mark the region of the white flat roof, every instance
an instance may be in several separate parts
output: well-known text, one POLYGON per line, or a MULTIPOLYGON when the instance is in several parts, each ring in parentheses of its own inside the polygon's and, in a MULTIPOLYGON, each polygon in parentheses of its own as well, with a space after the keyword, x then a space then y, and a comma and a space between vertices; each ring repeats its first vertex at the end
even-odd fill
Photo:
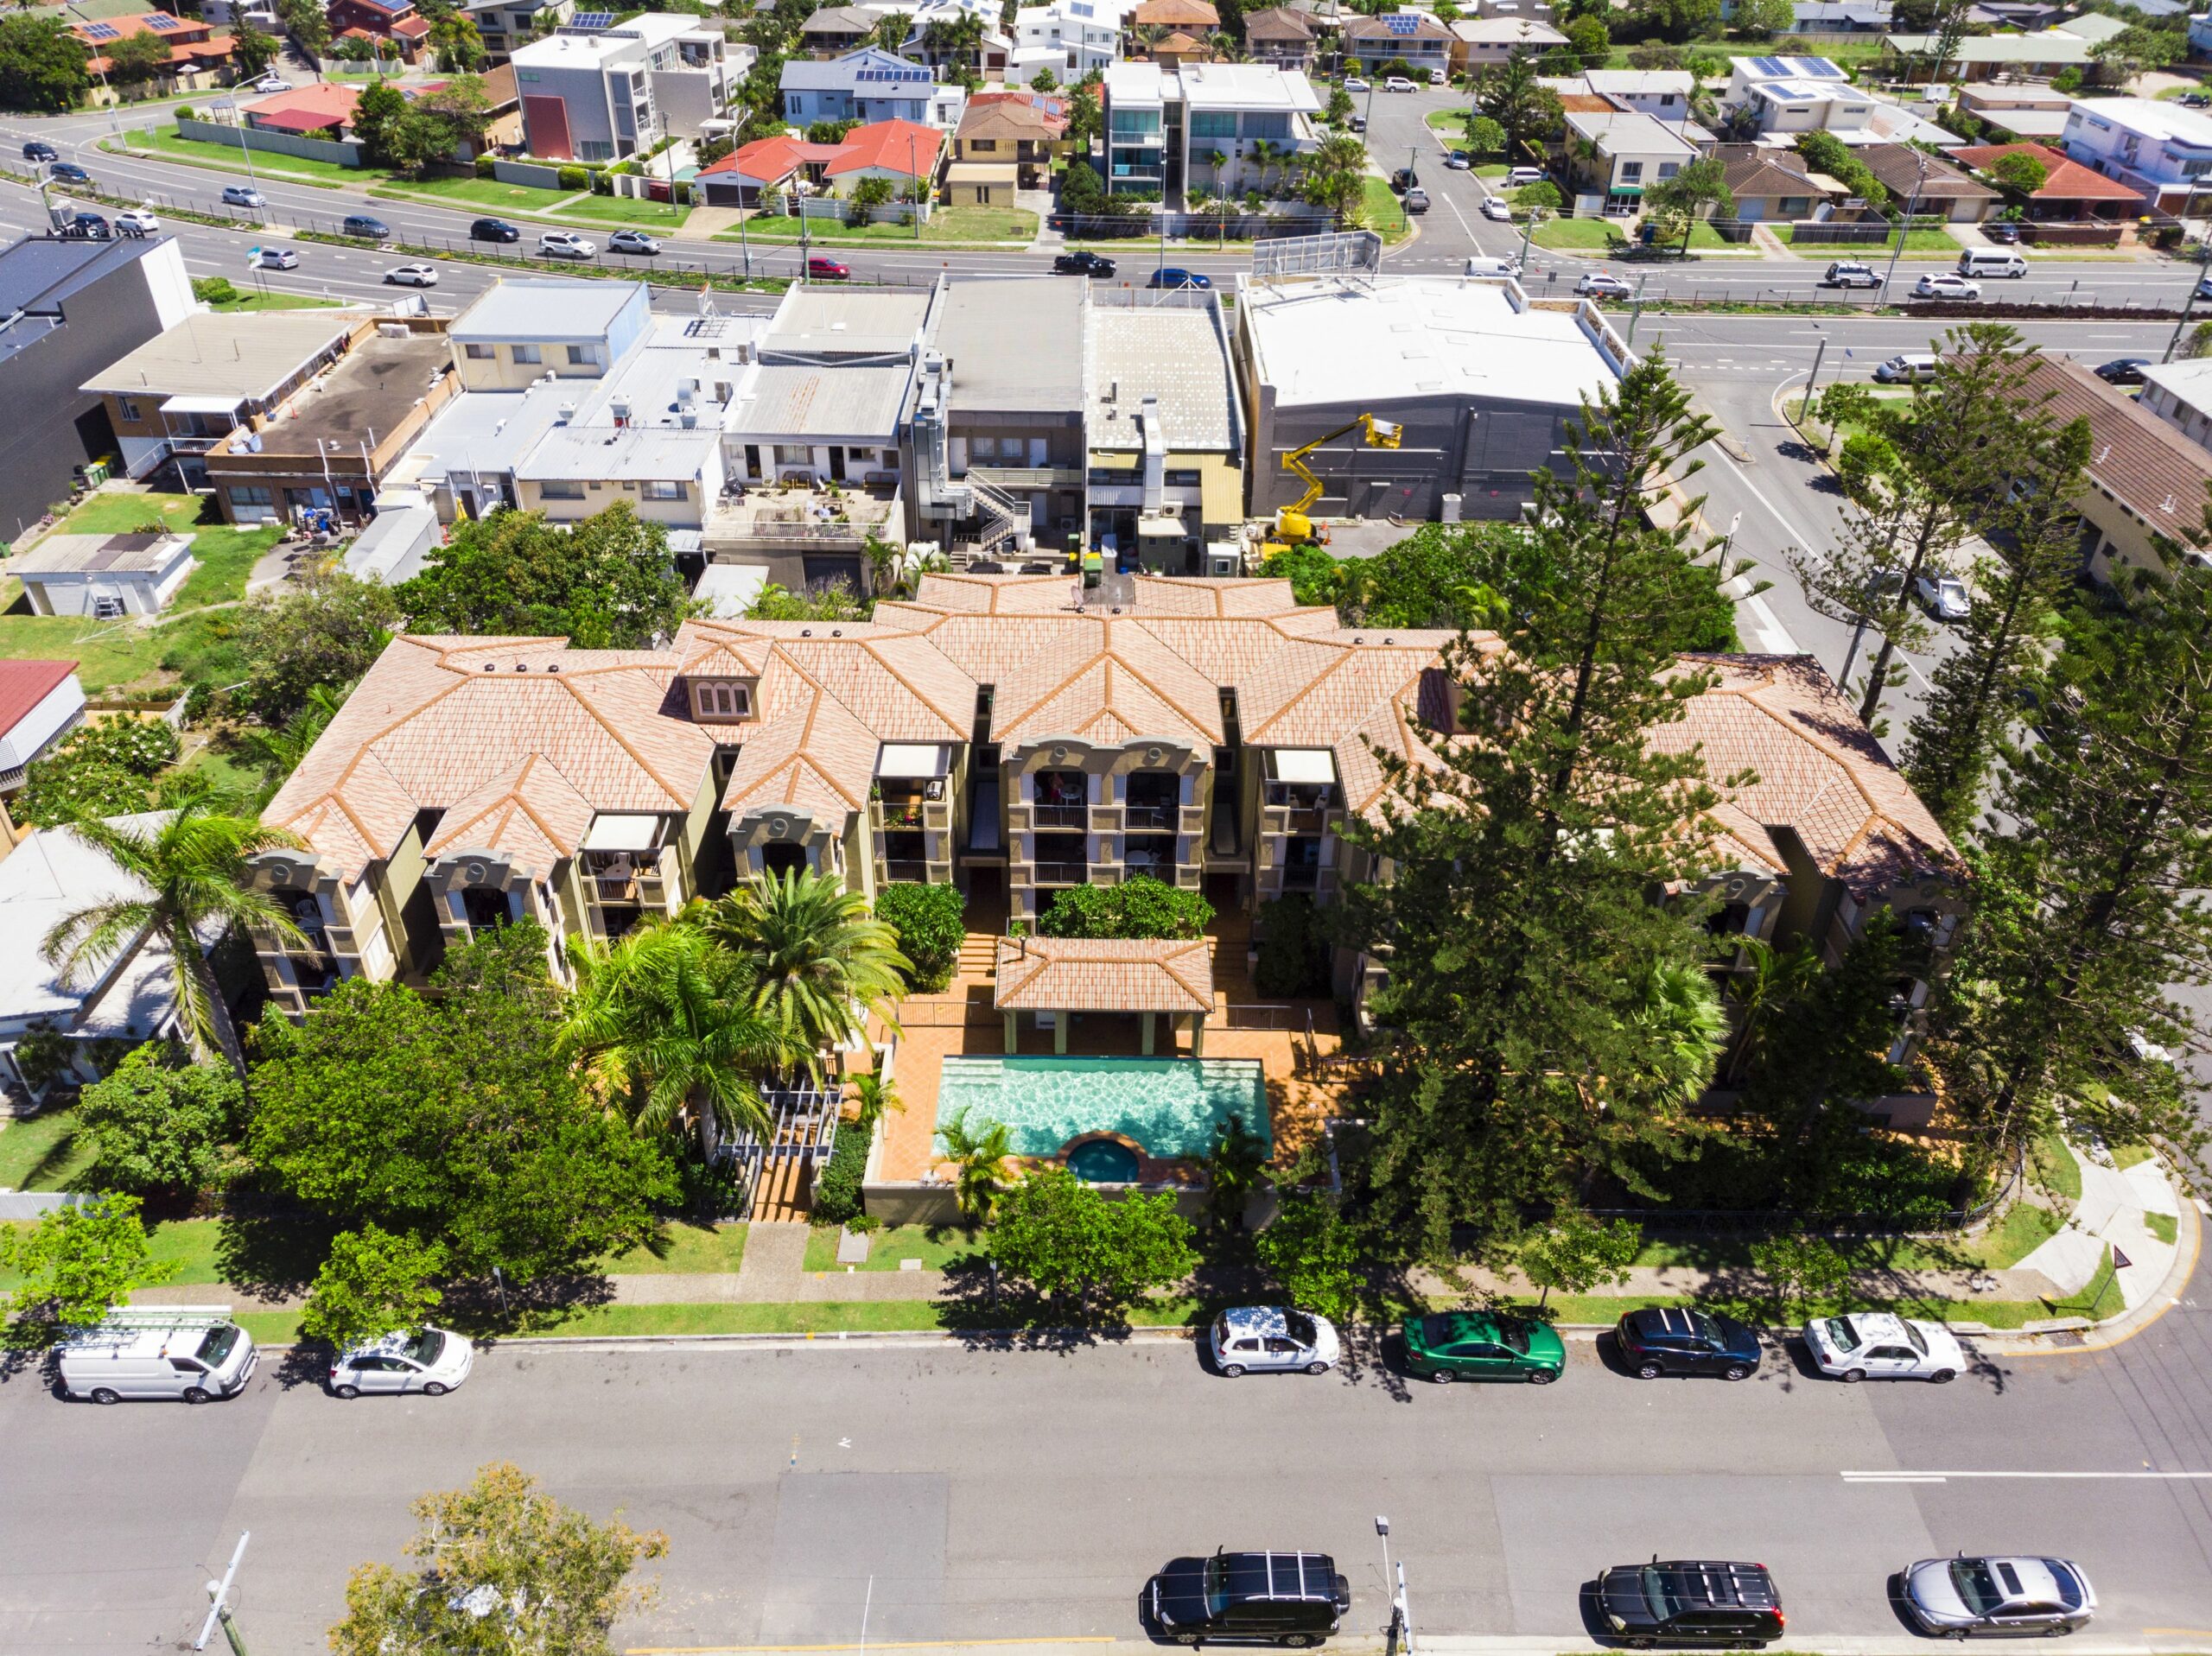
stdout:
POLYGON ((1255 370, 1274 390, 1279 406, 1374 405, 1395 399, 1449 395, 1569 408, 1614 384, 1617 376, 1573 312, 1514 308, 1504 283, 1447 277, 1382 278, 1371 288, 1338 282, 1305 282, 1270 288, 1247 281, 1239 289, 1254 345, 1255 370))
POLYGON ((595 817, 582 845, 584 850, 633 852, 651 849, 655 846, 660 825, 659 818, 652 815, 628 814, 600 814, 595 817))
POLYGON ((690 595, 708 606, 708 613, 715 619, 741 619, 767 583, 770 570, 764 565, 709 563, 703 569, 690 595))
POLYGON ((875 774, 880 777, 896 779, 933 779, 949 774, 950 766, 945 746, 935 744, 886 743, 881 746, 875 774))
POLYGON ((237 396, 187 395, 170 397, 161 404, 160 411, 163 413, 235 413, 243 404, 245 397, 237 396))
POLYGON ((2212 116, 2202 111, 2185 108, 2174 102, 2128 97, 2076 101, 2073 107, 2088 120, 2103 122, 2145 136, 2177 142, 2195 147, 2212 148, 2212 116))
POLYGON ((1325 748, 1313 749, 1273 749, 1269 756, 1271 779, 1294 784, 1328 784, 1337 781, 1333 751, 1325 748))

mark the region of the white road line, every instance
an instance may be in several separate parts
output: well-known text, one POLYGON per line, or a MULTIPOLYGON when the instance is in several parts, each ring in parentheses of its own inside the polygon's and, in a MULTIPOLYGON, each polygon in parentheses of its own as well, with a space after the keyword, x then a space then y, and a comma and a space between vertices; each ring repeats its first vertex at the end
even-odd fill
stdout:
POLYGON ((1984 1470, 1928 1472, 1847 1470, 1838 1473, 1843 1480, 1856 1482, 1940 1482, 1954 1480, 2139 1481, 2212 1481, 2212 1471, 2096 1471, 1984 1470))

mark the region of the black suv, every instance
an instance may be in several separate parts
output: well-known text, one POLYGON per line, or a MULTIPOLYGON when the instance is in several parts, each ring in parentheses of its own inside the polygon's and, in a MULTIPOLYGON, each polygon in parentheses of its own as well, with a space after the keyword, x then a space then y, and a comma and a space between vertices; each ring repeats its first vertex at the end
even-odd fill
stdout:
POLYGON ((1081 275, 1102 279, 1113 277, 1116 267, 1113 261, 1090 251, 1077 251, 1060 254, 1054 259, 1053 269, 1056 273, 1081 275))
POLYGON ((1665 1374, 1715 1375, 1732 1381, 1746 1379, 1758 1369, 1763 1354, 1756 1330, 1733 1319, 1690 1309, 1652 1308, 1624 1313, 1617 1324, 1616 1337, 1624 1359, 1640 1379, 1656 1379, 1665 1374))
POLYGON ((1764 1564, 1701 1561, 1661 1561, 1656 1556, 1649 1564, 1616 1566, 1605 1571, 1599 1583, 1600 1612, 1610 1632, 1634 1648, 1647 1648, 1659 1641, 1758 1647, 1781 1636, 1786 1622, 1771 1577, 1764 1564))
POLYGON ((471 225, 469 235, 473 240, 512 244, 521 241, 522 232, 518 228, 505 221, 495 219, 486 218, 474 220, 471 225))
POLYGON ((22 155, 25 159, 39 162, 52 162, 59 159, 59 152, 52 144, 43 141, 33 140, 25 143, 22 147, 22 155))
POLYGON ((1219 1639, 1262 1641, 1294 1647, 1314 1645, 1334 1631, 1351 1602, 1348 1583, 1328 1555, 1306 1552, 1229 1551, 1224 1549, 1210 1558, 1179 1558, 1164 1567, 1147 1585, 1147 1608, 1159 1634, 1186 1646, 1219 1639))

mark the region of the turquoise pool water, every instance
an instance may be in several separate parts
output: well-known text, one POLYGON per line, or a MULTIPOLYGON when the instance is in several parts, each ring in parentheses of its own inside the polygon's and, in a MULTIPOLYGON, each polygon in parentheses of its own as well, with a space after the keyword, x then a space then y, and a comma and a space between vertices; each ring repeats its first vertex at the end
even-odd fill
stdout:
POLYGON ((942 1124, 967 1107, 970 1130, 988 1120, 1008 1126, 1014 1154, 1034 1158, 1055 1157, 1071 1139, 1096 1132, 1127 1137, 1155 1159, 1203 1158, 1231 1114, 1272 1150, 1262 1065, 1256 1060, 1039 1056, 1036 1057, 947 1057, 941 1069, 938 1121, 942 1124))
POLYGON ((1134 1183, 1138 1179, 1141 1167, 1136 1153, 1117 1140, 1108 1139, 1088 1139, 1068 1155, 1067 1167, 1079 1180, 1092 1183, 1134 1183))

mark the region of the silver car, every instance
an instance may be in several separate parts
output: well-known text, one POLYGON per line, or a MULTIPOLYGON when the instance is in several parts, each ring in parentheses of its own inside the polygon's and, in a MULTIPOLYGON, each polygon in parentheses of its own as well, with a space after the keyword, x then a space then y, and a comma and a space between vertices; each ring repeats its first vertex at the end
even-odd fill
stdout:
POLYGON ((1955 1558, 1922 1560, 1906 1568, 1902 1579, 1907 1609, 1914 1621, 1929 1634, 1962 1639, 1974 1635, 2057 1635, 2082 1627, 2092 1619, 2098 1603, 2093 1589, 2078 1565, 2065 1560, 2034 1557, 1969 1557, 1962 1552, 1955 1558))
POLYGON ((329 1390, 338 1398, 350 1399, 365 1393, 416 1393, 430 1397, 441 1397, 465 1381, 473 1367, 473 1342, 457 1334, 427 1325, 415 1331, 391 1334, 346 1350, 334 1360, 328 1375, 329 1390))
POLYGON ((1216 1317, 1209 1330, 1209 1346, 1217 1369, 1224 1377, 1236 1379, 1249 1372, 1302 1372, 1319 1375, 1335 1365, 1340 1355, 1339 1339, 1332 1325, 1324 1317, 1288 1307, 1245 1307, 1228 1309, 1216 1317))

